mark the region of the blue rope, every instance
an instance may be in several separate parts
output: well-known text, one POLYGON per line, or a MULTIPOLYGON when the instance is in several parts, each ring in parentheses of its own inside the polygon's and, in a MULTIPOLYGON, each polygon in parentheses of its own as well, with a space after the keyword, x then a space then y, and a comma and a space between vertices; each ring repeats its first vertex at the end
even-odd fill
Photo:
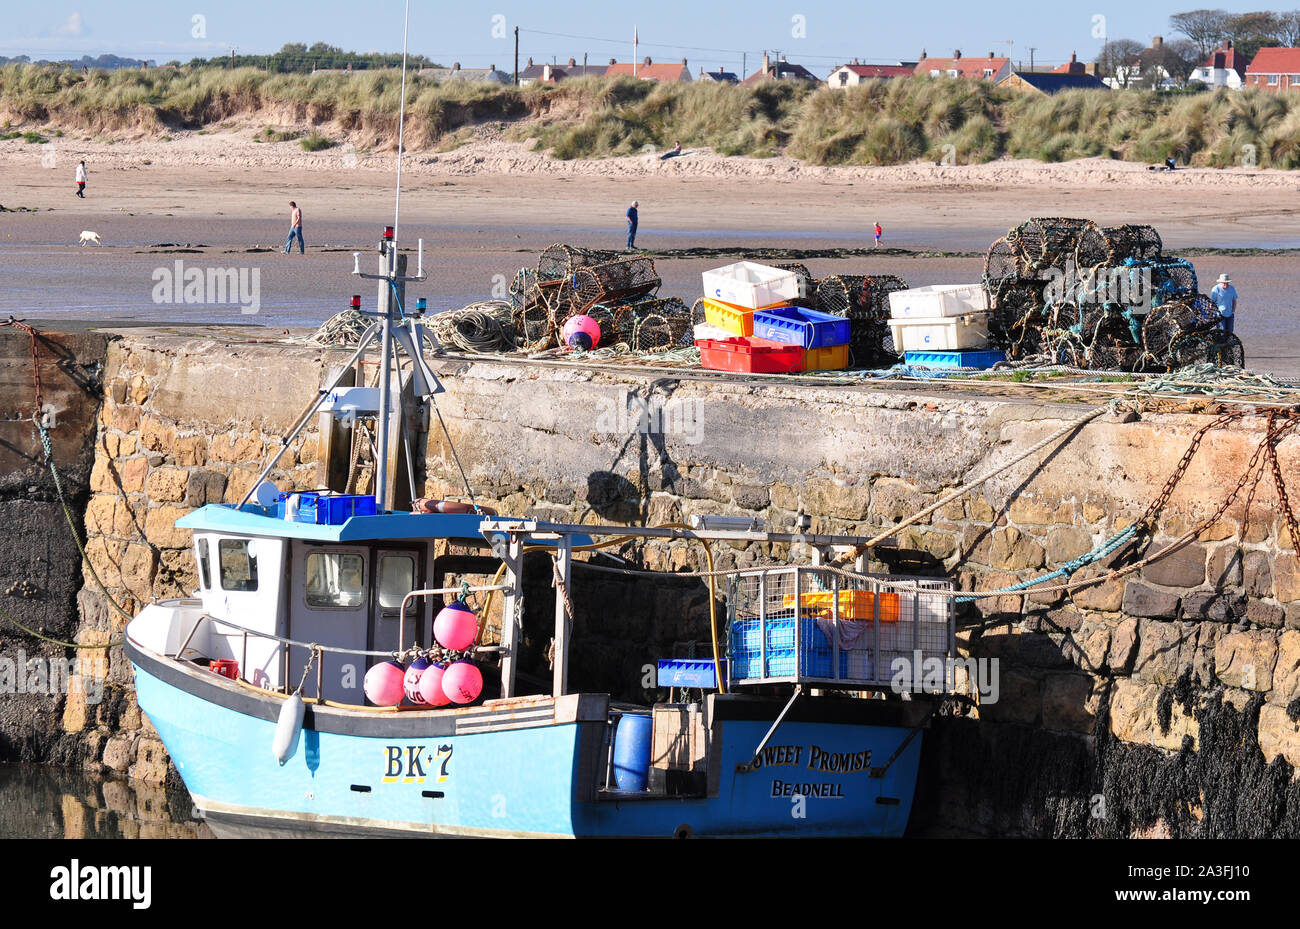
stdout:
POLYGON ((1140 524, 1135 523, 1119 532, 1089 552, 1067 562, 1057 569, 1047 574, 995 591, 982 592, 978 595, 969 595, 954 598, 956 603, 972 602, 987 596, 1014 593, 1057 578, 1067 577, 1082 568, 1111 554, 1132 538, 1137 532, 1140 524))

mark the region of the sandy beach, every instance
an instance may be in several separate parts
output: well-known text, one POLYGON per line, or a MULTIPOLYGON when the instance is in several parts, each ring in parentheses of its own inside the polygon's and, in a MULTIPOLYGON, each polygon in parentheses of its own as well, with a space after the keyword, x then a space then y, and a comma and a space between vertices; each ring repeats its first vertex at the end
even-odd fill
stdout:
MULTIPOLYGON (((650 249, 734 246, 829 248, 868 246, 872 222, 881 222, 887 247, 970 255, 940 258, 888 255, 806 261, 813 274, 893 272, 915 285, 978 280, 983 250, 1008 228, 1033 215, 1083 216, 1104 224, 1145 222, 1157 226, 1170 253, 1187 248, 1300 248, 1300 179, 1282 170, 1196 169, 1152 173, 1144 165, 1094 159, 1058 164, 1005 160, 977 166, 814 167, 786 158, 725 158, 705 149, 664 161, 656 153, 596 161, 555 161, 524 143, 505 141, 498 126, 480 126, 475 139, 450 152, 409 152, 404 161, 399 238, 425 238, 429 306, 441 310, 488 297, 555 241, 615 249, 625 244, 624 210, 634 197, 642 204, 638 246, 650 249)), ((273 326, 312 326, 345 307, 351 292, 371 293, 350 277, 352 250, 370 251, 381 226, 393 220, 395 153, 359 151, 350 143, 309 155, 295 142, 255 142, 261 122, 151 138, 88 141, 64 135, 43 146, 12 140, 0 143, 1 312, 34 320, 251 322, 273 326), (155 301, 155 272, 179 262, 257 270, 261 288, 257 314, 240 313, 240 308, 155 301), (282 255, 291 198, 303 208, 307 255, 282 255), (84 157, 90 174, 85 201, 75 197, 74 167, 84 157), (82 230, 99 232, 104 247, 77 245, 82 230)), ((1226 270, 1242 295, 1237 327, 1253 369, 1300 376, 1300 335, 1293 321, 1300 266, 1292 254, 1244 256, 1198 255, 1193 260, 1205 285, 1226 270)), ((664 293, 691 301, 699 294, 699 273, 719 260, 658 259, 664 293)))

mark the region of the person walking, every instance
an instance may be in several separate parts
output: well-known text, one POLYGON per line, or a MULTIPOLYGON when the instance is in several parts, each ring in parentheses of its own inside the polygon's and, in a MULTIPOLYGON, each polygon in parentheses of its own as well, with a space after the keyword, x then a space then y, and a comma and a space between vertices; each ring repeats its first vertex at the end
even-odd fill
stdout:
POLYGON ((1232 285, 1229 275, 1225 273, 1219 276, 1209 295, 1210 299, 1217 306, 1220 318, 1220 327, 1229 334, 1233 334, 1234 328, 1235 310, 1238 298, 1237 292, 1232 285))
POLYGON ((628 209, 626 215, 628 224, 627 249, 631 250, 635 248, 635 239, 638 223, 638 210, 639 202, 634 200, 628 209))
POLYGON ((878 221, 874 225, 874 246, 879 247, 883 231, 878 221))
POLYGON ((84 190, 87 179, 87 174, 84 160, 81 160, 76 169, 75 179, 78 186, 77 192, 77 196, 84 199, 84 190))
POLYGON ((300 250, 300 254, 305 254, 305 248, 302 231, 302 216, 301 211, 294 201, 290 201, 291 211, 291 225, 284 249, 284 254, 289 254, 293 243, 296 237, 300 250))

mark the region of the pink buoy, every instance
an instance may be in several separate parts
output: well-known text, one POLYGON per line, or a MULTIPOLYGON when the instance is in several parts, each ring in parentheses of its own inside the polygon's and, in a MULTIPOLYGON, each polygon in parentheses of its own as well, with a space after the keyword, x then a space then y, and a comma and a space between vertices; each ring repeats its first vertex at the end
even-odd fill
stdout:
POLYGON ((481 694, 483 683, 482 674, 474 663, 467 661, 457 661, 450 665, 443 676, 442 684, 444 692, 451 701, 458 704, 469 704, 481 694))
POLYGON ((423 703, 434 707, 447 705, 450 701, 443 689, 445 666, 441 664, 432 664, 423 673, 419 682, 419 692, 423 703))
POLYGON ((590 316, 584 315, 577 315, 569 319, 562 328, 562 339, 565 345, 584 350, 593 350, 599 343, 601 334, 598 322, 590 316))
POLYGON ((429 666, 429 662, 423 658, 415 658, 407 669, 404 676, 404 692, 407 702, 418 705, 423 705, 427 703, 419 692, 419 681, 429 666))
POLYGON ((456 651, 468 648, 474 641, 477 634, 478 622, 476 614, 462 601, 456 601, 442 609, 435 618, 434 627, 434 634, 437 641, 444 648, 456 651))
POLYGON ((397 706, 401 702, 404 695, 404 682, 405 670, 399 663, 390 660, 376 665, 369 669, 364 678, 363 689, 368 701, 379 706, 397 706))

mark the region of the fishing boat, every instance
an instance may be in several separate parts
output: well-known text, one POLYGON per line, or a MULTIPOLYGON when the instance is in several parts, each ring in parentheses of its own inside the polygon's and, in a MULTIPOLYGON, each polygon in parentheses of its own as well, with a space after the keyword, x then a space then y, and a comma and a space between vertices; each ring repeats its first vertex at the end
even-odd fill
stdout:
POLYGON ((281 444, 282 451, 318 413, 339 424, 374 423, 374 494, 291 493, 265 480, 280 456, 273 454, 244 502, 203 506, 175 524, 192 532, 199 587, 192 598, 148 603, 126 627, 139 704, 157 730, 199 811, 219 835, 304 834, 519 836, 899 836, 906 827, 932 698, 952 690, 951 661, 956 650, 950 580, 875 576, 818 565, 819 553, 863 543, 859 537, 771 531, 745 518, 700 516, 681 526, 576 525, 499 516, 470 499, 393 511, 388 451, 404 417, 403 391, 433 405, 444 386, 423 359, 422 315, 402 312, 405 281, 424 279, 422 244, 417 274, 407 278, 390 226, 379 245, 379 298, 373 321, 348 364, 338 367, 281 444), (709 654, 657 659, 651 687, 670 692, 666 702, 640 706, 569 687, 575 568, 649 574, 598 553, 630 539, 645 543, 687 540, 707 548, 713 543, 760 542, 813 552, 813 561, 701 574, 691 582, 708 585, 709 654), (550 691, 520 680, 526 552, 545 555, 556 595, 550 691), (371 345, 379 348, 378 388, 340 384, 371 345), (472 609, 468 598, 501 596, 500 635, 487 636, 486 602, 472 609), (494 575, 491 584, 449 583, 448 578, 494 575))
POLYGON ((908 825, 925 729, 937 699, 953 689, 954 623, 950 580, 877 576, 825 566, 820 554, 865 542, 858 537, 771 531, 746 519, 704 516, 681 526, 576 525, 500 516, 469 498, 395 510, 396 448, 419 454, 406 428, 407 403, 435 405, 444 385, 425 362, 423 313, 405 302, 406 283, 425 280, 422 241, 414 276, 396 242, 397 215, 378 243, 379 274, 363 274, 357 252, 352 274, 377 282, 377 303, 354 355, 333 371, 241 503, 204 505, 175 524, 191 531, 199 586, 190 598, 150 602, 126 626, 124 648, 133 667, 138 703, 156 729, 200 813, 218 836, 298 835, 560 837, 901 836, 908 825), (690 581, 708 587, 709 647, 701 655, 645 656, 656 672, 638 692, 669 692, 667 701, 640 705, 570 687, 574 598, 582 594, 573 569, 647 573, 599 553, 629 540, 645 543, 685 540, 703 546, 710 566, 712 543, 761 542, 813 553, 803 562, 701 574, 690 581), (373 494, 290 493, 267 481, 283 449, 322 413, 332 428, 374 427, 373 494), (555 602, 551 680, 543 685, 522 670, 526 553, 544 555, 555 602), (371 347, 378 348, 378 386, 344 383, 371 347), (489 634, 486 599, 501 597, 500 634, 489 634), (454 583, 465 575, 494 578, 487 584, 454 583))

